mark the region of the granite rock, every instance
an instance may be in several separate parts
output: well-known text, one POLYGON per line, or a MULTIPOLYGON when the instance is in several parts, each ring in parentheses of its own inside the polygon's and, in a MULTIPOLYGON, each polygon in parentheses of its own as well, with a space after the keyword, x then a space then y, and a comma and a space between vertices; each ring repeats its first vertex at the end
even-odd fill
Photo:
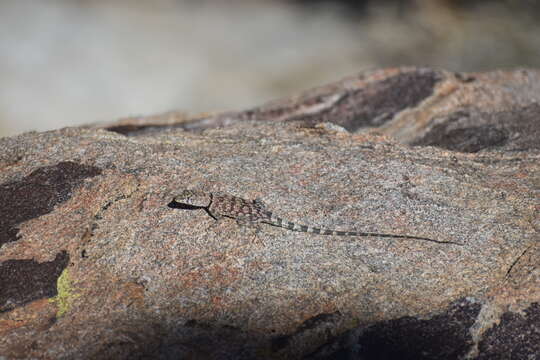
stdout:
POLYGON ((196 115, 171 113, 153 117, 125 119, 112 123, 0 138, 0 356, 7 358, 215 358, 392 358, 396 353, 411 359, 501 358, 534 358, 539 352, 540 304, 539 183, 540 71, 526 70, 480 74, 457 74, 428 69, 402 68, 370 72, 246 111, 196 115), (306 225, 414 235, 461 243, 457 245, 402 239, 337 237, 300 233, 273 227, 241 227, 231 218, 216 223, 204 210, 178 208, 171 198, 182 189, 220 191, 251 199, 260 198, 279 215, 306 225))

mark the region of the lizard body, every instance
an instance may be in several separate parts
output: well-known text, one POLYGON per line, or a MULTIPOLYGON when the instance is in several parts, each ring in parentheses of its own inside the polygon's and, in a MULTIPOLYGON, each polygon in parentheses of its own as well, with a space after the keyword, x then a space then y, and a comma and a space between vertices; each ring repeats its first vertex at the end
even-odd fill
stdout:
POLYGON ((190 190, 185 190, 174 197, 173 201, 182 204, 205 209, 214 219, 218 220, 224 217, 235 219, 239 224, 246 223, 253 224, 262 223, 294 231, 324 235, 351 236, 362 236, 415 239, 440 243, 444 243, 459 244, 451 241, 440 241, 428 238, 415 236, 365 232, 353 231, 343 231, 319 228, 298 224, 276 216, 270 211, 266 209, 265 205, 259 200, 248 200, 238 197, 222 193, 215 193, 190 190))

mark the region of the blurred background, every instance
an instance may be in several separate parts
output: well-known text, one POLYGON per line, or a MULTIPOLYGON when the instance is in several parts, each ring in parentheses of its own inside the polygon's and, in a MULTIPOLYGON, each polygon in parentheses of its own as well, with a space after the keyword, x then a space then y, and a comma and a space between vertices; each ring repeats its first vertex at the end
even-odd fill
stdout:
POLYGON ((173 110, 184 110, 190 113, 247 108, 368 69, 404 65, 427 66, 457 71, 482 71, 523 67, 540 67, 540 1, 532 0, 374 0, 370 1, 230 0, 164 0, 142 1, 116 0, 0 0, 0 137, 31 130, 42 130, 131 116, 155 114, 173 110))

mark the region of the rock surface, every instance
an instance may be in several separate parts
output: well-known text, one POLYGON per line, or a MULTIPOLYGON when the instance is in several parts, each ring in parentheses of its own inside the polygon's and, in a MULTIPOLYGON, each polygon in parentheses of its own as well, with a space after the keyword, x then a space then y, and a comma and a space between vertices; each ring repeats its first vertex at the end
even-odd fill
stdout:
POLYGON ((480 74, 456 74, 427 69, 405 68, 368 72, 300 95, 242 112, 195 116, 168 114, 151 118, 126 119, 110 124, 32 133, 0 140, 0 355, 9 358, 329 358, 392 359, 397 354, 406 359, 511 358, 532 358, 540 353, 539 187, 540 183, 540 72, 529 70, 480 74), (220 191, 251 199, 262 198, 269 208, 291 221, 323 227, 423 236, 462 245, 399 239, 320 236, 265 226, 258 228, 240 227, 232 220, 215 221, 203 210, 186 209, 171 201, 176 192, 186 188, 220 191))

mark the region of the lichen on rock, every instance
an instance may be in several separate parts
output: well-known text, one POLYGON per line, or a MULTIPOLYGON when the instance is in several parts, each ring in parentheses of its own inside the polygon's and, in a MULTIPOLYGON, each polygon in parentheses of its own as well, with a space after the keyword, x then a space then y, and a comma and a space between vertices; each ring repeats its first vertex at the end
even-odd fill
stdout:
POLYGON ((72 282, 69 275, 69 271, 66 267, 57 280, 57 295, 54 297, 49 299, 49 301, 56 304, 58 308, 57 314, 57 318, 61 317, 68 312, 71 308, 73 301, 80 296, 72 286, 72 282))

